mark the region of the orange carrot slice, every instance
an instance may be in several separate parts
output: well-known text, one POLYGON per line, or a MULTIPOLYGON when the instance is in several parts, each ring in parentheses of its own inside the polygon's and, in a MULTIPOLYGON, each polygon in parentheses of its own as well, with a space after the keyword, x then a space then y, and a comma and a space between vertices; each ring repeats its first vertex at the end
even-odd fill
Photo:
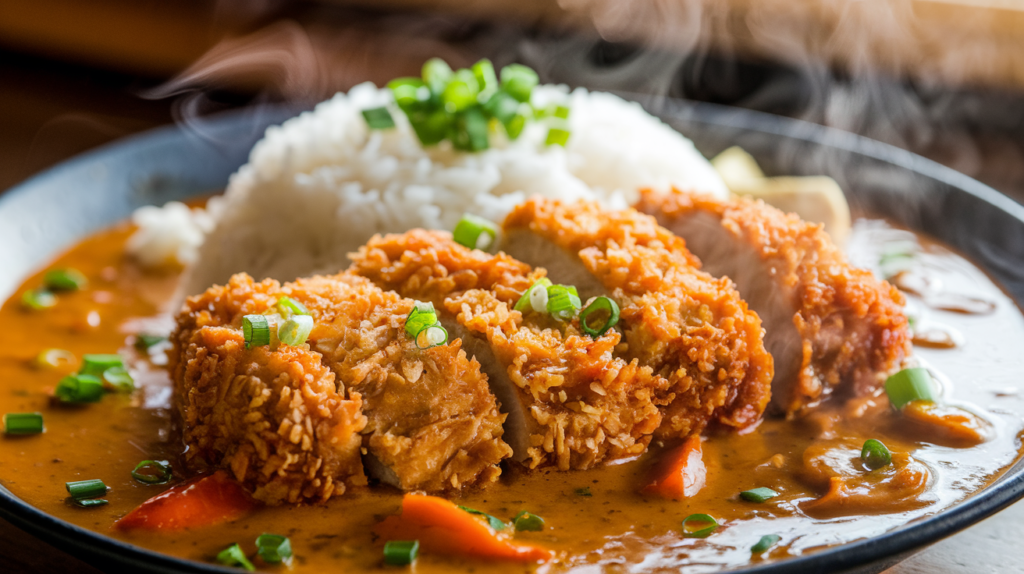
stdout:
POLYGON ((212 526, 240 518, 255 509, 259 505, 241 485, 223 471, 218 471, 213 474, 185 482, 149 499, 115 523, 115 527, 124 530, 141 529, 166 531, 194 527, 212 526))
POLYGON ((661 461, 654 468, 651 481, 642 489, 642 493, 677 500, 695 495, 703 488, 706 478, 706 468, 702 459, 701 439, 697 435, 688 437, 682 445, 662 453, 661 461))
POLYGON ((542 547, 515 543, 500 535, 482 519, 461 509, 454 503, 439 497, 413 494, 406 494, 402 501, 402 514, 389 517, 374 527, 374 532, 384 540, 418 540, 423 551, 429 553, 461 556, 497 560, 507 560, 525 562, 539 562, 549 560, 553 552, 542 547))

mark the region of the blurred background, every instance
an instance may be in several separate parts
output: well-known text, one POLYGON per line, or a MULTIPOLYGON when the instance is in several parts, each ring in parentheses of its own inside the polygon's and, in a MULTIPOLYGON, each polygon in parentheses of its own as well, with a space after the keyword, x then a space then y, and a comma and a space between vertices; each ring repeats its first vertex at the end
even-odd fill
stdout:
MULTIPOLYGON (((487 56, 498 66, 517 61, 534 67, 544 82, 712 102, 778 114, 851 131, 911 150, 972 176, 1024 202, 1024 2, 1017 0, 179 0, 0 0, 0 191, 75 154, 140 131, 175 122, 201 132, 208 116, 236 108, 257 114, 263 106, 284 103, 303 109, 365 80, 381 85, 395 76, 418 75, 423 60, 437 55, 460 67, 487 56)), ((1024 535, 1024 507, 1018 505, 898 566, 899 572, 1017 571, 1022 565, 1006 552, 1024 535)), ((0 521, 0 567, 8 572, 95 571, 0 521)))

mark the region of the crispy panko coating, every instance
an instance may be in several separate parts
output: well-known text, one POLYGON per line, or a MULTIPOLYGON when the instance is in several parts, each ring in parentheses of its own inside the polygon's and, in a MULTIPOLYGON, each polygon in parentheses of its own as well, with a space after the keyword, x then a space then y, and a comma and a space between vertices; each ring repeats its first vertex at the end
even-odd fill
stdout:
MULTIPOLYGON (((862 396, 876 392, 887 374, 898 368, 910 351, 910 337, 900 292, 884 281, 878 280, 868 271, 852 267, 819 225, 804 222, 797 215, 784 213, 759 201, 744 199, 722 201, 707 196, 676 191, 666 194, 644 192, 638 208, 657 217, 660 224, 684 234, 689 221, 703 221, 700 233, 720 245, 733 245, 732 250, 752 253, 741 270, 721 265, 717 268, 737 281, 744 296, 764 318, 769 335, 795 327, 794 344, 783 345, 776 355, 776 364, 793 364, 782 370, 774 383, 773 407, 792 415, 823 400, 835 389, 844 389, 844 394, 862 396), (752 298, 768 299, 772 306, 754 304, 752 298), (758 275, 752 280, 735 279, 745 273, 758 275), (767 318, 772 314, 779 314, 777 321, 767 318), (708 230, 708 222, 717 229, 708 230)), ((701 237, 686 236, 688 245, 700 246, 701 237)), ((704 261, 709 270, 717 262, 704 261)), ((711 255, 697 251, 705 260, 711 255)))
POLYGON ((194 470, 225 467, 266 503, 320 501, 344 492, 344 486, 366 484, 360 454, 366 450, 368 470, 383 480, 406 490, 444 491, 493 482, 500 473, 497 463, 512 452, 501 439, 503 416, 499 412, 477 362, 469 360, 456 343, 420 351, 404 332, 404 322, 414 302, 378 289, 365 279, 344 274, 306 279, 283 285, 269 279, 258 284, 245 274, 234 275, 227 286, 218 286, 188 300, 178 319, 170 365, 175 385, 175 405, 181 418, 188 466, 194 470), (271 345, 246 350, 240 326, 245 314, 264 314, 276 321, 276 302, 286 294, 307 307, 316 324, 306 344, 294 347, 273 340, 271 345))
POLYGON ((710 421, 741 429, 758 422, 770 398, 773 363, 762 342, 763 332, 759 317, 749 309, 728 280, 715 279, 697 269, 697 261, 686 249, 682 241, 658 225, 653 218, 631 209, 610 212, 591 202, 567 203, 534 198, 512 210, 505 222, 506 246, 514 256, 521 251, 536 257, 559 258, 565 263, 552 262, 549 267, 555 275, 561 268, 574 275, 589 274, 591 285, 585 288, 580 278, 580 294, 584 297, 602 290, 620 305, 626 355, 668 380, 670 387, 659 395, 664 420, 655 435, 665 438, 683 437, 701 431, 710 421))
POLYGON ((400 235, 376 236, 353 257, 351 270, 407 297, 433 302, 436 308, 445 311, 443 317, 451 335, 463 338, 465 347, 479 359, 504 410, 510 414, 505 430, 519 460, 532 468, 555 464, 561 469, 584 469, 605 461, 635 456, 643 453, 662 417, 653 401, 656 389, 666 383, 636 361, 625 361, 613 355, 621 336, 613 330, 595 340, 579 331, 578 321, 561 324, 544 315, 511 310, 522 293, 545 274, 503 254, 492 255, 455 244, 449 233, 415 230, 400 235))

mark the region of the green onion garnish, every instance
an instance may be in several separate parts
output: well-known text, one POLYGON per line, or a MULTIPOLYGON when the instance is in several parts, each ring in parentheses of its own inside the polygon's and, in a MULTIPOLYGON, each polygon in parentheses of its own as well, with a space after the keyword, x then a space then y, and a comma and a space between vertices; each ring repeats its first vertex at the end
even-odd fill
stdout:
POLYGON ((467 213, 458 222, 453 232, 453 239, 457 243, 471 249, 487 250, 493 245, 497 237, 498 227, 493 222, 478 216, 467 213))
POLYGON ((276 304, 279 313, 286 319, 295 315, 310 315, 309 310, 300 302, 288 296, 282 296, 276 304))
POLYGON ((52 348, 42 351, 34 360, 34 366, 41 368, 57 368, 73 366, 77 363, 77 359, 75 355, 69 351, 61 349, 52 348))
POLYGON ((541 517, 522 510, 513 520, 516 531, 542 531, 545 523, 541 517))
POLYGON ((73 499, 74 504, 83 508, 87 508, 106 505, 109 501, 105 499, 73 499))
POLYGON ((295 315, 282 323, 278 328, 278 337, 282 343, 292 346, 296 346, 304 344, 309 336, 314 326, 314 321, 312 316, 306 315, 295 315))
POLYGON ((508 524, 498 518, 478 510, 463 506, 460 505, 459 508, 468 513, 482 516, 486 518, 491 528, 500 531, 507 528, 508 524))
POLYGON ((545 142, 546 145, 559 145, 564 147, 569 139, 570 134, 569 130, 556 127, 550 127, 545 142))
POLYGON ((407 113, 425 104, 430 99, 430 92, 421 79, 417 78, 398 78, 388 83, 388 87, 391 91, 395 101, 399 108, 407 113))
POLYGON ((24 307, 31 310, 41 310, 55 306, 57 302, 57 298, 50 292, 42 289, 27 290, 23 293, 21 301, 24 307))
POLYGON ((418 556, 419 544, 419 540, 414 541, 390 541, 385 544, 384 549, 384 560, 385 564, 399 566, 412 564, 418 556))
POLYGON ((766 487, 761 487, 745 491, 740 493, 741 498, 748 501, 761 503, 778 496, 778 492, 766 487))
POLYGON ((422 331, 431 326, 437 324, 438 319, 432 303, 425 303, 416 301, 406 320, 405 327, 407 335, 415 339, 422 331))
POLYGON ((168 338, 160 335, 142 334, 136 335, 135 344, 136 349, 143 351, 147 351, 152 347, 168 340, 168 338))
POLYGON ((101 479, 92 479, 90 480, 66 482, 66 489, 73 499, 80 500, 98 498, 107 494, 108 488, 101 479))
POLYGON ((434 96, 440 97, 448 83, 454 74, 451 68, 444 60, 435 57, 428 60, 424 63, 422 70, 422 77, 425 84, 434 96))
POLYGON ((44 275, 43 281, 46 288, 53 291, 76 291, 82 289, 88 284, 88 280, 82 273, 72 268, 51 270, 44 275))
POLYGON ((555 118, 566 119, 569 117, 569 107, 564 105, 558 105, 554 107, 552 114, 555 118))
POLYGON ((914 400, 923 400, 934 401, 931 376, 925 368, 916 367, 904 369, 888 377, 884 385, 887 394, 892 406, 898 410, 908 403, 914 400))
POLYGON ((683 519, 682 526, 683 536, 687 538, 706 538, 716 530, 719 526, 716 520, 708 514, 693 514, 683 519), (702 527, 691 531, 689 524, 701 525, 699 524, 710 524, 710 526, 702 527))
POLYGON ((172 477, 172 467, 168 461, 144 460, 136 465, 131 474, 134 479, 145 484, 164 484, 170 481, 172 477))
POLYGON ((547 292, 548 287, 552 285, 550 280, 546 278, 541 278, 523 293, 515 305, 514 309, 521 312, 531 309, 537 312, 547 312, 548 295, 547 292))
POLYGON ((428 327, 420 332, 415 338, 415 343, 419 349, 426 349, 446 344, 448 340, 448 334, 445 328, 438 323, 428 327))
POLYGON ((82 358, 82 366, 79 372, 80 374, 91 375, 97 377, 102 377, 107 370, 114 367, 124 367, 124 360, 119 354, 85 354, 82 358))
POLYGON ((456 71, 441 93, 441 101, 447 113, 454 113, 464 111, 477 104, 477 98, 479 94, 479 85, 475 75, 471 70, 463 69, 456 71))
POLYGON ((547 288, 547 310, 554 318, 564 321, 570 320, 575 317, 581 306, 581 302, 575 287, 562 285, 552 285, 547 288))
POLYGON ((503 122, 507 134, 510 139, 513 140, 517 139, 524 129, 527 119, 525 115, 521 113, 518 113, 507 122, 503 122))
POLYGON ((488 99, 484 105, 484 111, 490 116, 505 124, 511 121, 518 113, 520 106, 520 102, 505 92, 501 91, 497 91, 488 99))
POLYGON ((38 434, 44 432, 43 418, 42 414, 37 412, 31 413, 8 413, 3 416, 4 430, 5 434, 12 435, 19 435, 38 434))
POLYGON ((269 323, 267 319, 264 315, 254 314, 243 316, 242 326, 246 350, 255 347, 270 345, 270 336, 269 323))
POLYGON ((502 89, 519 101, 524 103, 529 102, 533 89, 539 84, 539 78, 536 72, 528 67, 517 64, 513 64, 504 67, 500 72, 502 89))
POLYGON ((103 380, 110 385, 111 389, 121 392, 131 392, 135 390, 135 383, 133 378, 129 372, 123 367, 112 367, 103 372, 103 380))
POLYGON ((229 566, 239 566, 248 571, 255 571, 255 567, 247 558, 239 545, 235 543, 217 554, 216 560, 220 563, 229 566))
POLYGON ((581 487, 583 488, 578 488, 573 491, 577 496, 586 497, 592 497, 592 493, 590 487, 581 487))
POLYGON ((389 111, 386 107, 377 107, 379 108, 366 109, 361 112, 369 128, 373 130, 389 129, 395 127, 395 123, 389 111))
POLYGON ((610 329, 616 325, 619 319, 620 310, 617 304, 611 298, 600 296, 590 303, 580 314, 580 325, 583 331, 595 339, 602 336, 610 329), (600 312, 605 312, 609 315, 604 323, 598 327, 591 327, 588 321, 589 315, 600 312))
POLYGON ((287 537, 275 534, 263 533, 256 539, 257 552, 261 559, 268 564, 287 563, 291 560, 293 554, 289 539, 287 537))
POLYGON ((459 150, 473 152, 485 150, 489 148, 488 131, 488 119, 479 107, 472 107, 460 112, 455 115, 451 139, 454 147, 459 150))
POLYGON ((76 404, 97 402, 102 399, 104 391, 103 383, 98 377, 86 374, 77 374, 64 377, 58 384, 54 392, 55 397, 64 403, 76 404))
POLYGON ((876 439, 868 439, 863 445, 861 453, 861 458, 864 465, 871 470, 875 470, 890 465, 892 460, 891 453, 887 447, 880 441, 876 439))
POLYGON ((780 536, 772 534, 762 536, 756 544, 751 547, 751 553, 758 554, 764 552, 776 544, 781 538, 780 536))
POLYGON ((491 60, 485 58, 474 64, 471 68, 478 85, 481 99, 486 99, 499 88, 499 84, 498 79, 491 60))
POLYGON ((410 123, 422 145, 427 146, 436 144, 448 137, 451 121, 451 116, 442 109, 435 110, 421 110, 409 114, 410 123))

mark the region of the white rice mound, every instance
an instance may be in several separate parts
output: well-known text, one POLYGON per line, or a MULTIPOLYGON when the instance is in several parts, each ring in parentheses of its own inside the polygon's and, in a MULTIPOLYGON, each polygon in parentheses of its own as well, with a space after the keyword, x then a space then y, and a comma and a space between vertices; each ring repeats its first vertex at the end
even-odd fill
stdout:
MULTIPOLYGON (((712 166, 687 139, 636 105, 611 94, 543 85, 534 90, 533 103, 541 108, 550 102, 570 102, 569 141, 565 147, 543 145, 549 126, 542 121, 530 122, 519 138, 511 143, 501 134, 491 134, 491 148, 478 154, 455 151, 448 142, 424 149, 403 114, 394 107, 390 92, 365 82, 278 126, 271 127, 250 154, 249 162, 233 175, 225 194, 210 201, 206 212, 214 224, 194 256, 187 246, 177 249, 183 262, 191 263, 183 288, 185 294, 197 293, 243 270, 258 279, 269 277, 285 281, 316 273, 334 273, 349 266, 347 255, 376 233, 403 232, 416 227, 450 230, 467 211, 499 223, 515 205, 534 195, 566 200, 593 199, 615 209, 634 204, 641 188, 667 189, 672 186, 728 197, 728 190, 712 166), (360 110, 391 105, 396 129, 369 130, 360 110)), ((164 258, 145 252, 151 241, 135 252, 143 261, 164 258)), ((146 219, 136 218, 142 227, 139 233, 147 233, 146 219)))

